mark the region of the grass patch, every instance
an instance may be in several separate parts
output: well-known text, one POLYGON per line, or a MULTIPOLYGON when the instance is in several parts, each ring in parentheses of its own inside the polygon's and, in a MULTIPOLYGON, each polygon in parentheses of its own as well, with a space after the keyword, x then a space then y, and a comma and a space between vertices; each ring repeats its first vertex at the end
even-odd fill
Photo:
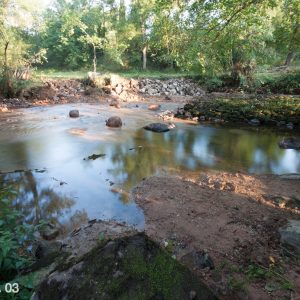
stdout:
MULTIPOLYGON (((137 69, 125 70, 121 70, 111 71, 107 69, 103 68, 98 68, 98 72, 103 74, 108 73, 112 73, 117 74, 126 78, 150 78, 163 79, 179 77, 193 77, 197 75, 194 73, 189 73, 172 70, 168 71, 152 70, 141 70, 137 69)), ((39 69, 34 72, 34 76, 38 78, 59 79, 84 79, 87 77, 87 73, 91 70, 68 70, 46 69, 39 69)))

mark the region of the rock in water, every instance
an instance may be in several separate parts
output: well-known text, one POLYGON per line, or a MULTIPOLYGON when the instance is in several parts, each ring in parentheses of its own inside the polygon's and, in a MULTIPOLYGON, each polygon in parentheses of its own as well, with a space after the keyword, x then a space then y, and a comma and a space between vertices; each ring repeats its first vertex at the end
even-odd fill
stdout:
POLYGON ((260 121, 257 119, 251 119, 249 122, 249 124, 255 126, 259 126, 260 125, 260 121))
POLYGON ((170 130, 168 126, 168 125, 161 123, 152 123, 143 127, 146 131, 147 130, 160 133, 169 131, 170 130))
POLYGON ((291 149, 300 150, 300 139, 297 139, 293 137, 289 137, 291 138, 285 138, 281 141, 279 143, 279 147, 283 149, 291 149))
POLYGON ((69 112, 69 116, 72 118, 78 118, 79 116, 79 111, 77 110, 72 110, 69 112))
POLYGON ((106 126, 116 128, 122 127, 122 122, 121 118, 117 116, 112 116, 114 117, 110 117, 106 122, 106 126))
POLYGON ((148 106, 148 109, 154 111, 158 111, 161 107, 161 105, 157 104, 152 104, 148 106))

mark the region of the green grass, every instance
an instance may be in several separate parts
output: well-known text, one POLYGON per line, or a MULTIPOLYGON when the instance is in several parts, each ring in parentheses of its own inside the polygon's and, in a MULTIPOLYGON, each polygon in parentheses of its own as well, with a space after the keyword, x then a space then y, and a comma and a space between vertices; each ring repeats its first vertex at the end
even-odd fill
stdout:
POLYGON ((70 71, 64 70, 66 71, 61 70, 51 69, 39 69, 41 70, 36 70, 34 73, 34 77, 44 79, 48 78, 49 79, 83 79, 87 77, 87 70, 70 71))
MULTIPOLYGON (((197 75, 194 73, 179 72, 174 70, 167 71, 153 70, 139 70, 135 69, 129 70, 110 71, 99 67, 97 71, 100 73, 112 73, 117 74, 126 78, 141 78, 145 77, 150 78, 155 78, 159 79, 177 77, 192 77, 197 75)), ((87 73, 91 70, 78 70, 74 71, 68 70, 46 69, 39 69, 34 72, 34 76, 37 78, 46 79, 83 79, 87 77, 87 73)))

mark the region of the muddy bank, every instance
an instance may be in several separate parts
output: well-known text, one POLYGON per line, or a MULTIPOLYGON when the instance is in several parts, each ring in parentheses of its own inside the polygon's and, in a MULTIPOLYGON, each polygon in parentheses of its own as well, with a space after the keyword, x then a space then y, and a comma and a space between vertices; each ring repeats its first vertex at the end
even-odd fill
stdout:
POLYGON ((280 243, 279 229, 286 224, 288 219, 299 219, 300 189, 299 179, 289 180, 284 177, 270 175, 252 176, 238 173, 234 174, 218 172, 185 177, 153 177, 147 179, 134 189, 133 196, 136 202, 141 206, 145 213, 146 225, 145 231, 149 236, 164 246, 180 261, 189 267, 223 299, 282 299, 300 296, 299 266, 292 253, 288 259, 284 248, 280 243), (204 265, 198 262, 203 260, 203 254, 206 259, 204 265))
POLYGON ((114 74, 94 75, 92 73, 89 79, 79 80, 46 80, 39 86, 34 87, 22 90, 18 92, 16 98, 5 99, 0 97, 0 111, 5 112, 15 108, 24 108, 33 106, 44 105, 74 103, 105 103, 114 101, 114 106, 118 106, 121 102, 140 102, 155 97, 159 101, 165 100, 170 101, 182 102, 192 98, 196 96, 204 95, 205 93, 195 81, 188 79, 178 79, 160 80, 142 79, 140 80, 124 78, 114 74))

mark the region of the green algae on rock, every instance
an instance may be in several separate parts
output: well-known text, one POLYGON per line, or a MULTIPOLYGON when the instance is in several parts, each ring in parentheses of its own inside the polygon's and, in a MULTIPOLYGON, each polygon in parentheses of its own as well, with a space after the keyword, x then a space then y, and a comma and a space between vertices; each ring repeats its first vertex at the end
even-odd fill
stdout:
POLYGON ((41 299, 79 299, 136 299, 140 300, 147 299, 190 299, 191 292, 199 299, 218 299, 197 277, 162 250, 143 233, 138 233, 133 235, 112 240, 101 243, 88 253, 78 260, 57 269, 43 281, 37 290, 36 295, 41 299))

